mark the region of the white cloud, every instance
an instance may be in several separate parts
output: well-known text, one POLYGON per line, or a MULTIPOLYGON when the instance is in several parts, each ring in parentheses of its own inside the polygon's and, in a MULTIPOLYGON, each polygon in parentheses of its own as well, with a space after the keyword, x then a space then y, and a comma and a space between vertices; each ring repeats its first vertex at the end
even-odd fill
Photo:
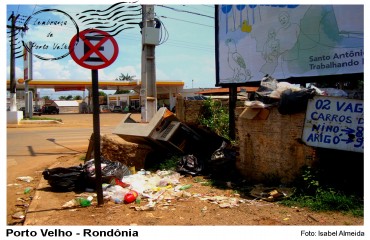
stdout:
POLYGON ((64 66, 59 63, 61 62, 53 61, 49 61, 35 60, 33 66, 33 78, 36 79, 70 79, 70 73, 68 69, 64 66))
MULTIPOLYGON (((23 68, 17 67, 16 65, 15 70, 15 80, 17 80, 21 78, 24 78, 23 73, 24 75, 23 68)), ((10 80, 10 66, 7 66, 7 80, 10 80)))

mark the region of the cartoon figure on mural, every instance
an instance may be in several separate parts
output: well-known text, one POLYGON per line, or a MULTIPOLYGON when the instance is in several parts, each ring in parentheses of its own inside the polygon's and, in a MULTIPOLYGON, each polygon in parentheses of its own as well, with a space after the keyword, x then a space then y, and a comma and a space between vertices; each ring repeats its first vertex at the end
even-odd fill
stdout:
POLYGON ((232 69, 233 73, 232 79, 230 79, 234 82, 242 82, 250 80, 252 78, 251 73, 252 72, 248 69, 243 57, 242 57, 240 53, 237 52, 236 43, 234 39, 228 39, 224 42, 228 48, 228 52, 227 59, 229 67, 232 69))
POLYGON ((278 39, 276 39, 276 33, 275 29, 271 28, 268 33, 268 37, 265 44, 264 45, 262 55, 263 57, 266 61, 266 63, 261 67, 260 72, 270 75, 274 73, 276 68, 278 64, 278 59, 280 52, 280 43, 278 39))
POLYGON ((285 59, 287 52, 287 51, 292 50, 297 42, 299 35, 300 31, 300 27, 298 24, 292 23, 291 23, 290 19, 290 15, 286 12, 282 12, 279 16, 279 21, 282 27, 278 30, 276 38, 280 40, 284 39, 286 41, 280 41, 280 49, 281 53, 283 56, 284 60, 288 60, 289 59, 285 59))
POLYGON ((290 19, 290 15, 286 12, 281 12, 278 19, 280 24, 281 24, 281 28, 278 30, 276 38, 279 40, 280 44, 280 54, 279 61, 281 64, 281 69, 282 73, 286 72, 283 68, 283 61, 288 61, 293 60, 298 58, 298 39, 300 32, 300 27, 297 23, 292 23, 290 19))
POLYGON ((284 73, 284 61, 288 61, 292 60, 297 59, 298 55, 298 39, 300 32, 300 26, 295 23, 291 23, 290 16, 287 12, 283 12, 279 14, 278 19, 281 26, 277 32, 273 29, 269 30, 267 39, 263 49, 262 55, 266 62, 261 68, 260 71, 266 74, 272 75, 275 71, 278 66, 280 66, 281 73, 285 74, 284 73))

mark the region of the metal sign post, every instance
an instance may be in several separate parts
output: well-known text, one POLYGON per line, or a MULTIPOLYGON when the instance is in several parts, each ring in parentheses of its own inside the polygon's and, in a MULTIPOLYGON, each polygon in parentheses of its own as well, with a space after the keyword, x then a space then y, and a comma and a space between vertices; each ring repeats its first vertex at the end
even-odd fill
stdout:
POLYGON ((231 140, 235 140, 236 135, 235 130, 235 111, 237 99, 237 88, 236 86, 232 86, 230 87, 229 88, 229 136, 231 140))
POLYGON ((92 70, 92 83, 93 105, 93 121, 94 143, 94 153, 95 173, 96 179, 97 195, 98 205, 102 205, 103 204, 102 181, 101 166, 100 151, 100 127, 99 104, 99 98, 98 75, 98 70, 92 70))
POLYGON ((103 205, 102 179, 100 149, 100 129, 99 106, 99 94, 98 73, 98 69, 105 68, 114 62, 118 55, 118 45, 114 38, 107 33, 103 31, 95 29, 87 29, 74 36, 71 40, 69 48, 71 57, 73 58, 75 62, 81 66, 92 70, 92 83, 93 105, 93 120, 94 142, 94 160, 95 166, 96 186, 98 205, 103 205))

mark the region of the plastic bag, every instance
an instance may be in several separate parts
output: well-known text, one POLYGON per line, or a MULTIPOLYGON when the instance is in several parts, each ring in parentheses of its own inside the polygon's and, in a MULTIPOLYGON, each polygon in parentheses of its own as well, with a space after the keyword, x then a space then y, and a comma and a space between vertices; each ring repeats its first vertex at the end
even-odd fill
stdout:
POLYGON ((83 169, 81 165, 79 166, 75 166, 67 168, 58 167, 58 168, 49 169, 45 169, 42 174, 45 180, 48 180, 49 185, 51 186, 54 191, 71 191, 81 189, 83 189, 85 185, 85 178, 86 176, 83 169))
POLYGON ((231 151, 233 150, 227 148, 227 142, 224 141, 220 147, 212 154, 211 159, 211 164, 218 164, 220 165, 226 162, 233 161, 235 161, 236 158, 235 151, 231 151))
MULTIPOLYGON (((115 161, 111 161, 101 157, 101 172, 103 180, 103 182, 108 182, 108 184, 112 177, 114 177, 121 180, 124 176, 130 175, 131 173, 128 167, 125 165, 119 162, 115 161)), ((95 163, 94 159, 91 159, 84 164, 83 168, 84 168, 88 178, 95 178, 95 163)))
POLYGON ((270 94, 277 89, 278 82, 276 79, 272 77, 267 75, 261 81, 260 86, 254 95, 255 100, 259 101, 265 104, 273 104, 278 102, 278 100, 274 98, 270 97, 270 94))
POLYGON ((302 112, 306 111, 308 100, 312 99, 315 94, 315 90, 313 89, 304 89, 300 91, 293 91, 290 89, 283 91, 281 98, 279 103, 278 110, 280 114, 290 114, 302 112))
POLYGON ((274 78, 270 76, 265 76, 261 81, 259 89, 258 88, 257 92, 262 93, 270 93, 275 90, 277 89, 278 81, 274 78))
POLYGON ((202 162, 198 161, 197 157, 191 154, 190 154, 183 156, 178 163, 176 172, 186 173, 192 175, 196 175, 200 173, 203 169, 203 165, 202 162))

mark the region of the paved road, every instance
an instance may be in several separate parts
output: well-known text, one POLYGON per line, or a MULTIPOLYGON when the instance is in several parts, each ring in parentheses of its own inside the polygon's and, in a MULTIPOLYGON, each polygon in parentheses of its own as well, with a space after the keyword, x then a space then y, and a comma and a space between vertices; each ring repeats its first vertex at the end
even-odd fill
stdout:
MULTIPOLYGON (((46 127, 41 125, 37 125, 30 127, 7 128, 7 169, 8 177, 15 177, 15 174, 30 174, 31 169, 38 167, 44 167, 45 164, 52 164, 59 156, 81 154, 86 153, 90 137, 93 132, 93 127, 92 114, 62 114, 49 116, 62 119, 64 124, 50 127, 46 127), (30 170, 29 166, 30 162, 32 164, 30 170)), ((100 131, 102 135, 112 133, 113 129, 119 124, 124 117, 124 114, 119 114, 110 113, 106 114, 100 114, 100 131)), ((135 120, 139 121, 140 115, 131 115, 135 120)))
POLYGON ((83 148, 87 146, 89 137, 91 134, 91 129, 81 128, 77 129, 71 128, 56 128, 39 128, 36 130, 28 128, 24 128, 8 129, 7 141, 8 139, 7 148, 7 154, 8 158, 25 157, 32 157, 49 155, 53 155, 73 153, 77 153, 82 152, 83 148))
MULTIPOLYGON (((58 118, 63 120, 63 124, 46 124, 12 125, 8 125, 6 131, 7 156, 6 167, 6 173, 2 174, 7 183, 7 220, 8 224, 12 224, 14 220, 11 215, 18 211, 19 198, 24 196, 19 194, 23 193, 24 188, 30 186, 37 187, 37 183, 42 177, 41 172, 47 168, 54 167, 63 162, 71 156, 85 156, 88 146, 90 137, 93 132, 93 114, 60 114, 58 115, 47 115, 42 117, 58 118), (35 181, 28 183, 23 183, 16 178, 23 176, 31 176, 35 178, 35 181)), ((100 115, 100 131, 102 135, 111 133, 119 124, 125 116, 123 113, 105 113, 100 115)), ((132 118, 140 122, 140 114, 133 114, 132 118)))

